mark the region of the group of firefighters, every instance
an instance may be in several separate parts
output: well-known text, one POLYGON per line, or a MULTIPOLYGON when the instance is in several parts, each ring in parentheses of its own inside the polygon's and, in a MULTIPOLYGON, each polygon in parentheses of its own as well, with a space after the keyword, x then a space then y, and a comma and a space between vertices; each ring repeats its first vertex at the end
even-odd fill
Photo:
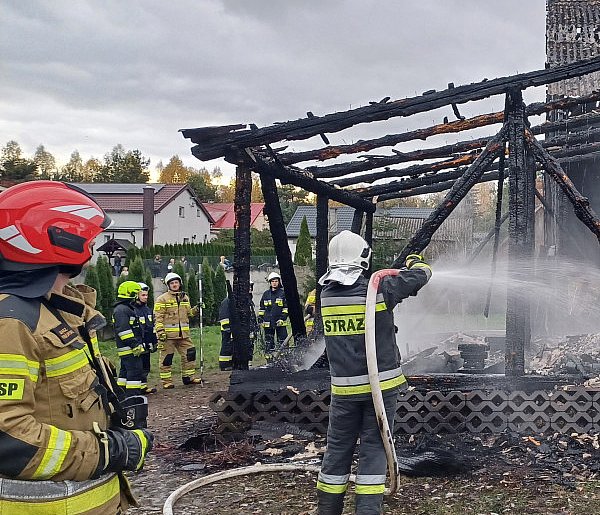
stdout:
MULTIPOLYGON (((174 388, 171 367, 175 352, 180 353, 182 382, 191 385, 202 383, 196 375, 196 350, 190 339, 189 319, 197 310, 183 291, 181 277, 171 272, 164 278, 168 290, 157 298, 152 311, 147 304, 148 285, 127 280, 119 286, 113 319, 121 367, 116 380, 108 362, 100 353, 96 334, 107 322, 96 309, 96 293, 90 286, 69 284, 92 258, 95 239, 112 221, 90 196, 71 184, 42 180, 15 185, 0 194, 0 514, 119 514, 136 504, 124 471, 140 471, 154 440, 146 426, 147 404, 145 395, 154 392, 147 384, 151 353, 159 349, 160 377, 163 389, 174 388)), ((386 459, 372 400, 365 355, 365 305, 368 283, 365 273, 370 265, 371 249, 360 236, 344 230, 329 243, 329 270, 319 279, 324 333, 331 374, 331 401, 326 451, 317 484, 319 515, 341 515, 356 442, 360 440, 358 471, 356 477, 356 514, 380 514, 384 490, 386 459)), ((393 427, 397 394, 406 384, 395 339, 393 308, 404 299, 415 294, 431 277, 431 269, 420 255, 410 255, 401 274, 383 278, 377 292, 375 322, 379 379, 389 424, 393 427)), ((287 337, 287 306, 279 275, 269 275, 270 288, 262 295, 255 327, 263 326, 267 352, 275 350, 275 335, 280 346, 287 337)), ((221 368, 231 367, 230 308, 226 298, 220 313, 222 334, 221 368)), ((311 291, 306 305, 307 317, 314 315, 315 294, 311 291)))

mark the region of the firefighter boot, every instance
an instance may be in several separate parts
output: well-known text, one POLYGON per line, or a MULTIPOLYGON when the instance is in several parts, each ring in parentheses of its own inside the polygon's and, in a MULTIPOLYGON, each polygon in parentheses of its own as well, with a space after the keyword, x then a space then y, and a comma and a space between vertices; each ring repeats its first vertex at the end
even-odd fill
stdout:
POLYGON ((183 376, 182 381, 184 385, 191 385, 202 384, 202 380, 200 378, 194 377, 184 377, 183 376))

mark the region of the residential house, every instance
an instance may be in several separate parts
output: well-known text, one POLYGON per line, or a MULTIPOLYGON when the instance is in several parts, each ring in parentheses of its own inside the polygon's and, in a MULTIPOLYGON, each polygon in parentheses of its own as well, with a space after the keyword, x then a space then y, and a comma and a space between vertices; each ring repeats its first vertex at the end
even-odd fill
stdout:
MULTIPOLYGON (((235 203, 203 203, 203 206, 214 220, 211 229, 212 236, 216 237, 221 230, 226 229, 233 229, 235 225, 235 203)), ((263 212, 265 203, 251 203, 250 208, 250 221, 251 227, 260 231, 268 228, 268 223, 263 212)))
POLYGON ((126 240, 139 247, 148 247, 155 244, 180 243, 204 243, 210 240, 210 227, 214 220, 189 186, 184 184, 144 184, 79 183, 73 184, 91 195, 113 220, 113 224, 96 240, 99 246, 112 239, 126 240))

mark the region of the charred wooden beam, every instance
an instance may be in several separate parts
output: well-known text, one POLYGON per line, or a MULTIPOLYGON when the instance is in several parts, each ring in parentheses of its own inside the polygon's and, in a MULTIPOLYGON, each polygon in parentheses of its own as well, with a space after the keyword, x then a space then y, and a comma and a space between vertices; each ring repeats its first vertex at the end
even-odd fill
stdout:
POLYGON ((234 238, 235 243, 234 254, 234 265, 233 296, 236 313, 232 320, 233 357, 232 362, 233 368, 237 370, 247 370, 252 356, 250 337, 250 314, 247 308, 250 285, 251 228, 251 217, 250 208, 252 184, 251 170, 243 164, 239 164, 236 169, 236 179, 234 205, 235 215, 234 238))
MULTIPOLYGON (((365 152, 379 148, 415 140, 424 140, 430 137, 441 134, 455 133, 503 122, 504 112, 497 112, 480 115, 464 120, 459 120, 447 123, 438 124, 428 128, 419 129, 399 134, 387 135, 383 137, 369 140, 361 140, 353 144, 324 147, 320 149, 294 153, 285 153, 279 154, 282 163, 286 165, 307 161, 319 160, 323 161, 339 157, 341 155, 365 152)), ((538 115, 555 110, 567 110, 578 105, 593 102, 600 100, 600 91, 581 97, 569 97, 545 103, 534 103, 527 106, 526 111, 527 116, 538 115)))
MULTIPOLYGON (((358 162, 347 163, 325 167, 310 167, 306 169, 316 177, 321 178, 344 177, 330 182, 339 186, 345 186, 362 182, 371 182, 383 178, 418 174, 419 170, 413 166, 402 169, 394 169, 347 177, 347 175, 369 170, 412 161, 442 158, 459 159, 464 157, 456 154, 478 150, 486 145, 492 136, 463 141, 441 147, 425 149, 403 153, 397 151, 395 155, 382 157, 370 156, 361 156, 362 160, 358 162)), ((544 147, 591 142, 600 135, 600 129, 592 128, 587 130, 562 135, 543 141, 544 147)), ((548 131, 540 125, 530 128, 534 134, 542 134, 548 131)), ((425 165, 424 172, 431 171, 426 167, 431 166, 435 168, 436 162, 432 165, 425 165)))
POLYGON ((258 173, 279 179, 283 183, 288 183, 319 195, 323 195, 333 200, 366 212, 374 212, 376 208, 374 204, 349 191, 334 187, 324 182, 316 180, 308 175, 273 162, 269 162, 254 153, 253 158, 255 161, 254 167, 258 173))
POLYGON ((306 336, 303 311, 300 301, 291 252, 289 248, 287 235, 278 195, 275 178, 271 175, 260 173, 261 187, 265 204, 264 212, 268 219, 270 229, 282 278, 282 282, 284 286, 292 332, 296 336, 306 336))
MULTIPOLYGON (((406 189, 400 189, 396 192, 379 195, 379 202, 383 201, 410 197, 427 194, 436 193, 448 190, 452 188, 456 180, 440 179, 440 183, 433 180, 443 174, 436 174, 431 176, 431 185, 426 186, 422 186, 406 189)), ((563 157, 557 160, 562 166, 566 163, 579 163, 600 158, 600 147, 594 147, 594 152, 589 148, 585 153, 567 157, 563 157)), ((478 182, 479 183, 494 181, 498 179, 498 171, 492 171, 484 174, 478 182)), ((492 165, 491 170, 495 169, 497 165, 492 165)), ((550 154, 555 156, 560 152, 550 154)), ((541 170, 542 166, 536 167, 541 170)), ((449 172, 449 174, 454 174, 454 172, 449 172)))
POLYGON ((536 135, 570 131, 584 127, 591 127, 600 123, 600 113, 592 112, 570 118, 566 118, 562 120, 553 122, 545 122, 537 126, 531 127, 531 132, 536 135))
MULTIPOLYGON (((315 177, 322 178, 330 178, 344 176, 351 174, 401 163, 447 157, 459 157, 454 154, 480 149, 485 146, 493 136, 460 142, 435 148, 418 150, 410 152, 397 152, 393 155, 380 157, 376 157, 367 155, 358 157, 362 160, 359 161, 324 167, 308 167, 306 170, 312 173, 315 177)), ((371 175, 366 174, 348 179, 338 179, 332 182, 339 185, 344 185, 343 182, 347 180, 354 180, 350 184, 361 182, 371 182, 379 177, 375 174, 371 175)))
POLYGON ((596 236, 600 240, 600 220, 589 204, 589 200, 578 191, 561 166, 560 162, 554 157, 547 152, 535 138, 528 129, 525 133, 526 142, 538 161, 542 164, 547 174, 551 176, 557 183, 573 206, 576 215, 596 236))
MULTIPOLYGON (((453 157, 447 160, 423 165, 414 165, 401 169, 388 169, 383 171, 335 180, 332 184, 343 187, 364 182, 370 183, 384 178, 403 177, 415 176, 470 164, 478 157, 474 154, 465 154, 453 157)), ((379 188, 384 185, 378 185, 371 187, 365 188, 358 190, 360 195, 369 197, 380 193, 384 193, 385 188, 379 192, 379 188)))
POLYGON ((508 270, 510 285, 507 292, 505 374, 509 376, 522 376, 525 372, 525 348, 529 347, 531 339, 530 299, 524 294, 522 285, 527 279, 528 272, 526 266, 532 262, 534 247, 534 211, 535 163, 528 159, 524 136, 526 121, 521 91, 512 91, 507 96, 507 123, 509 139, 509 220, 508 270))
POLYGON ((422 252, 430 242, 432 236, 435 232, 469 191, 481 178, 500 152, 504 150, 504 140, 507 130, 503 127, 500 131, 488 144, 485 149, 463 175, 454 184, 451 190, 408 243, 399 256, 392 264, 392 268, 400 268, 409 254, 422 252))
POLYGON ((240 149, 255 147, 283 140, 303 140, 320 134, 338 132, 358 124, 389 119, 393 117, 406 116, 455 104, 460 104, 504 93, 512 89, 521 90, 591 73, 600 70, 600 56, 556 67, 481 82, 452 88, 426 95, 383 103, 379 103, 332 114, 305 118, 251 130, 233 130, 216 138, 204 129, 200 135, 196 129, 183 129, 184 138, 189 138, 197 145, 192 148, 193 155, 202 160, 209 160, 225 156, 232 147, 240 149))
MULTIPOLYGON (((366 213, 365 230, 365 240, 371 249, 373 248, 373 223, 374 213, 366 213)), ((371 274, 373 263, 372 258, 369 264, 369 269, 367 275, 371 274)), ((374 199, 375 204, 378 200, 374 199)))
MULTIPOLYGON (((322 334, 323 332, 323 326, 321 314, 321 303, 320 298, 322 287, 317 281, 326 273, 328 265, 329 219, 329 208, 328 204, 329 200, 326 196, 317 195, 317 209, 316 224, 317 228, 316 241, 316 248, 315 269, 317 283, 316 288, 316 300, 314 330, 322 334)), ((355 213, 360 211, 356 210, 355 213)))

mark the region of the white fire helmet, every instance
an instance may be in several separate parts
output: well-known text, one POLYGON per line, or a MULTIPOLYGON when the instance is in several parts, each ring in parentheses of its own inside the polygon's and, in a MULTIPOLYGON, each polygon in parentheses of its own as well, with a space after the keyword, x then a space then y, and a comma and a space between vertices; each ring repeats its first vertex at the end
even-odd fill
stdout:
POLYGON ((142 291, 149 291, 149 286, 145 283, 141 282, 137 283, 140 285, 142 291))
POLYGON ((359 235, 348 230, 344 230, 330 240, 328 251, 329 255, 329 266, 332 268, 347 266, 354 267, 359 267, 365 270, 369 268, 370 259, 372 251, 366 241, 359 235))
POLYGON ((277 280, 281 281, 281 276, 276 272, 271 272, 267 278, 268 282, 269 282, 274 279, 279 279, 277 280))
POLYGON ((182 282, 181 278, 178 274, 171 272, 169 272, 165 277, 164 281, 167 286, 168 286, 171 281, 176 280, 176 279, 180 281, 180 285, 182 282))

